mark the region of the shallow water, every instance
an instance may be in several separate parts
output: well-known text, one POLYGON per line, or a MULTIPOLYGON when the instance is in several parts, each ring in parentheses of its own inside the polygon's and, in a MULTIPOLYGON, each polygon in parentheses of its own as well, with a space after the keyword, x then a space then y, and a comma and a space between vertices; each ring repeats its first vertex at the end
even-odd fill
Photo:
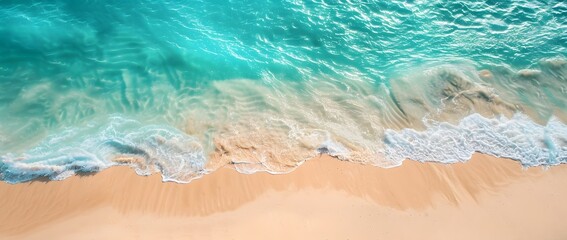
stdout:
POLYGON ((187 182, 225 164, 231 164, 240 172, 268 171, 274 173, 288 173, 311 157, 324 153, 346 160, 386 167, 398 166, 405 159, 448 162, 464 161, 475 151, 516 159, 526 166, 551 165, 567 162, 567 23, 567 4, 561 1, 487 1, 483 3, 455 3, 451 1, 389 1, 385 2, 347 1, 62 1, 1 1, 0 6, 0 105, 0 179, 10 182, 22 182, 38 177, 62 179, 77 172, 97 171, 118 164, 133 165, 141 175, 161 171, 165 180, 187 182))

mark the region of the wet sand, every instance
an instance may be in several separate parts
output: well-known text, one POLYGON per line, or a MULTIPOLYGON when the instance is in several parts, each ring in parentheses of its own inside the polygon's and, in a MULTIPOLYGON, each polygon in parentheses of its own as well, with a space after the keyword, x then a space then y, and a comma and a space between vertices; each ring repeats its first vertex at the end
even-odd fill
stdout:
POLYGON ((187 184, 162 183, 159 175, 140 177, 127 167, 114 167, 93 175, 72 177, 63 181, 38 181, 14 185, 0 183, 0 238, 5 239, 261 239, 567 239, 564 219, 567 215, 567 164, 546 169, 540 167, 524 169, 517 162, 476 154, 469 162, 449 165, 406 161, 401 167, 386 169, 341 161, 325 156, 310 160, 292 173, 280 175, 261 173, 245 175, 226 167, 187 184))

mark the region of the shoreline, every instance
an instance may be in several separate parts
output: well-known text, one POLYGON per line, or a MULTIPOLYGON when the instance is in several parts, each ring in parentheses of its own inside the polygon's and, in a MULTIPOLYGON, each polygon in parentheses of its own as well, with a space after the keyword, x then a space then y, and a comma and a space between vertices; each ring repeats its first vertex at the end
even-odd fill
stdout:
POLYGON ((497 239, 507 238, 522 239, 567 236, 567 231, 561 225, 562 218, 567 215, 567 209, 562 200, 567 198, 567 165, 525 168, 515 161, 479 154, 475 154, 469 162, 449 164, 404 161, 402 166, 388 169, 341 161, 324 155, 310 160, 289 174, 273 175, 267 173, 241 174, 226 166, 188 184, 162 183, 160 175, 138 176, 129 167, 112 167, 96 174, 83 176, 74 176, 62 181, 32 182, 13 185, 0 182, 0 237, 18 239, 39 239, 47 236, 68 239, 80 237, 150 239, 164 234, 174 239, 192 237, 250 239, 271 237, 282 238, 297 237, 341 239, 349 237, 356 239, 383 237, 398 239, 472 238, 497 239), (447 232, 470 235, 439 235, 447 232), (385 230, 376 226, 389 226, 385 230))

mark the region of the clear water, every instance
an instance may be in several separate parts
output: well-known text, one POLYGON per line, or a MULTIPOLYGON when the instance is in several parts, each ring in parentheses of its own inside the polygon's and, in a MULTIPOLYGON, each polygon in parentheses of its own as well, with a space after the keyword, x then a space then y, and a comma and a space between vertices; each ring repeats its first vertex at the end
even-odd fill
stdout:
POLYGON ((563 1, 487 1, 475 3, 444 1, 108 1, 89 0, 30 1, 0 1, 0 179, 16 183, 42 177, 61 179, 79 172, 97 171, 115 165, 132 165, 141 175, 160 171, 166 180, 185 182, 229 163, 242 172, 268 171, 274 173, 289 172, 311 157, 324 152, 343 160, 361 162, 384 167, 398 166, 405 159, 448 162, 463 161, 476 151, 515 159, 528 166, 557 164, 567 162, 567 25, 567 4, 563 1))

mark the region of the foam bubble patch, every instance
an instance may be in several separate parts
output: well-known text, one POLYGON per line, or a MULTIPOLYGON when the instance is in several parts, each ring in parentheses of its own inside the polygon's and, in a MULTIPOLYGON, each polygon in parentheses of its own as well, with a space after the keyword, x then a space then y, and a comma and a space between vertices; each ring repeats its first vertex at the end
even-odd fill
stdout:
POLYGON ((386 156, 392 161, 402 161, 406 159, 421 161, 436 161, 446 163, 462 162, 470 159, 473 153, 478 152, 520 161, 525 166, 556 165, 567 162, 567 126, 554 117, 545 125, 539 125, 523 114, 515 114, 512 118, 500 117, 492 119, 486 118, 477 113, 466 117, 457 125, 441 122, 426 122, 427 128, 424 132, 411 129, 405 129, 400 131, 386 130, 384 138, 386 156))

